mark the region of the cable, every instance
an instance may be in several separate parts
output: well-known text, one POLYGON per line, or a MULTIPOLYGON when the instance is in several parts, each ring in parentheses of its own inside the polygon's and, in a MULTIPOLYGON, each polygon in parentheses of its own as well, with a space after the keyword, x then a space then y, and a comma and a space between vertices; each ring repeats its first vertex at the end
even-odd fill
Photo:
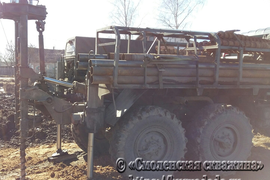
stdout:
MULTIPOLYGON (((0 18, 0 22, 4 33, 8 46, 9 44, 9 43, 5 30, 1 20, 0 18)), ((1 0, 0 2, 1 4, 1 0)))
MULTIPOLYGON (((4 33, 8 46, 9 44, 9 42, 5 31, 4 27, 2 23, 2 20, 0 18, 0 22, 4 33)), ((0 1, 1 4, 3 2, 1 1, 0 1)))

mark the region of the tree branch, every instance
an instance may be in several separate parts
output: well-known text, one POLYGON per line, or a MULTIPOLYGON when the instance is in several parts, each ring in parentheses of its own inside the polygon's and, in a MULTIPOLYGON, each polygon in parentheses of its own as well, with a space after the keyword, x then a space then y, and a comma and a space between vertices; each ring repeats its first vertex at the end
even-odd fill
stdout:
POLYGON ((139 0, 137 4, 135 6, 133 0, 114 0, 114 3, 112 3, 114 7, 114 9, 112 12, 112 17, 111 15, 112 20, 118 24, 128 27, 132 25, 134 22, 136 16, 137 8, 138 8, 141 1, 142 0, 139 0))
POLYGON ((193 13, 201 6, 201 7, 204 5, 205 1, 201 0, 162 0, 161 6, 160 9, 160 14, 158 20, 160 23, 167 27, 174 28, 172 29, 177 29, 181 27, 185 27, 185 22, 190 16, 193 13))

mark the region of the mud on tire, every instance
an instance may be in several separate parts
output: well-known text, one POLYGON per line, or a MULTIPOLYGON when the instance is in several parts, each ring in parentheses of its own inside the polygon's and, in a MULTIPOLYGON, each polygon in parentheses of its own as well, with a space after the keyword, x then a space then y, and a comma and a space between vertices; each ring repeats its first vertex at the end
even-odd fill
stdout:
MULTIPOLYGON (((202 109, 197 115, 187 128, 187 136, 189 141, 187 145, 188 148, 187 159, 191 160, 210 161, 219 161, 226 160, 240 161, 247 160, 251 153, 253 135, 251 126, 248 118, 241 112, 234 107, 218 104, 211 104, 202 109)), ((219 174, 226 176, 236 173, 233 171, 219 171, 219 174)), ((209 173, 217 173, 214 171, 209 171, 209 173)))
MULTIPOLYGON (((186 152, 186 145, 185 130, 182 128, 181 121, 176 118, 176 116, 167 110, 159 107, 149 106, 142 107, 120 120, 117 125, 113 129, 113 136, 110 143, 110 153, 114 164, 119 157, 124 158, 128 165, 129 161, 134 161, 137 157, 141 157, 144 161, 161 160, 179 160, 183 159, 186 152)), ((134 170, 132 171, 127 167, 124 176, 133 175, 134 178, 138 176, 148 178, 158 178, 167 173, 172 174, 172 171, 138 171, 134 170)))

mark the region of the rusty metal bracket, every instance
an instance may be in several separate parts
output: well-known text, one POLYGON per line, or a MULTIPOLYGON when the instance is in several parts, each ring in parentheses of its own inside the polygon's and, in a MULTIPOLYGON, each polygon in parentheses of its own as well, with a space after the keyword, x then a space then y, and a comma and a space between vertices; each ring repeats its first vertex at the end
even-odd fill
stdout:
POLYGON ((21 73, 20 74, 21 77, 24 78, 29 78, 33 80, 42 80, 42 75, 40 74, 38 74, 35 72, 34 71, 32 68, 26 67, 21 67, 19 68, 21 73))
POLYGON ((45 29, 45 21, 39 20, 37 21, 36 22, 36 28, 39 33, 39 49, 40 65, 40 74, 45 75, 46 75, 45 68, 45 63, 44 48, 43 32, 45 29))
POLYGON ((30 100, 34 100, 38 102, 44 102, 49 98, 53 98, 50 95, 36 87, 31 87, 24 89, 20 89, 21 94, 20 98, 23 99, 30 100))
POLYGON ((149 54, 146 54, 144 57, 142 67, 147 67, 147 66, 151 61, 153 56, 149 54))
POLYGON ((42 33, 45 29, 45 21, 44 21, 38 20, 40 21, 36 21, 36 28, 39 33, 42 33))
POLYGON ((36 87, 30 87, 32 88, 21 89, 21 94, 20 98, 30 100, 35 100, 36 102, 40 102, 44 105, 51 116, 56 122, 58 124, 70 124, 72 115, 73 111, 74 112, 73 108, 74 106, 70 103, 56 97, 54 97, 45 92, 40 89, 36 87))

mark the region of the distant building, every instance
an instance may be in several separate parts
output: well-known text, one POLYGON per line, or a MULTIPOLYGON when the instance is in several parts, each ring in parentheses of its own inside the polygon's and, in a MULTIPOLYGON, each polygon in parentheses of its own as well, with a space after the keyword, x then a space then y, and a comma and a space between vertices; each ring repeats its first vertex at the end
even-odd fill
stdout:
MULTIPOLYGON (((55 63, 61 59, 61 55, 64 54, 64 50, 48 49, 44 49, 45 63, 55 63)), ((38 48, 30 47, 28 49, 29 63, 32 63, 39 62, 39 50, 38 48)))
MULTIPOLYGON (((55 77, 56 67, 56 62, 61 60, 61 57, 63 53, 64 55, 64 50, 48 49, 44 49, 45 65, 46 75, 49 77, 55 77)), ((39 66, 40 66, 39 53, 39 48, 29 47, 28 51, 29 61, 29 65, 34 71, 38 73, 40 71, 39 66)))

